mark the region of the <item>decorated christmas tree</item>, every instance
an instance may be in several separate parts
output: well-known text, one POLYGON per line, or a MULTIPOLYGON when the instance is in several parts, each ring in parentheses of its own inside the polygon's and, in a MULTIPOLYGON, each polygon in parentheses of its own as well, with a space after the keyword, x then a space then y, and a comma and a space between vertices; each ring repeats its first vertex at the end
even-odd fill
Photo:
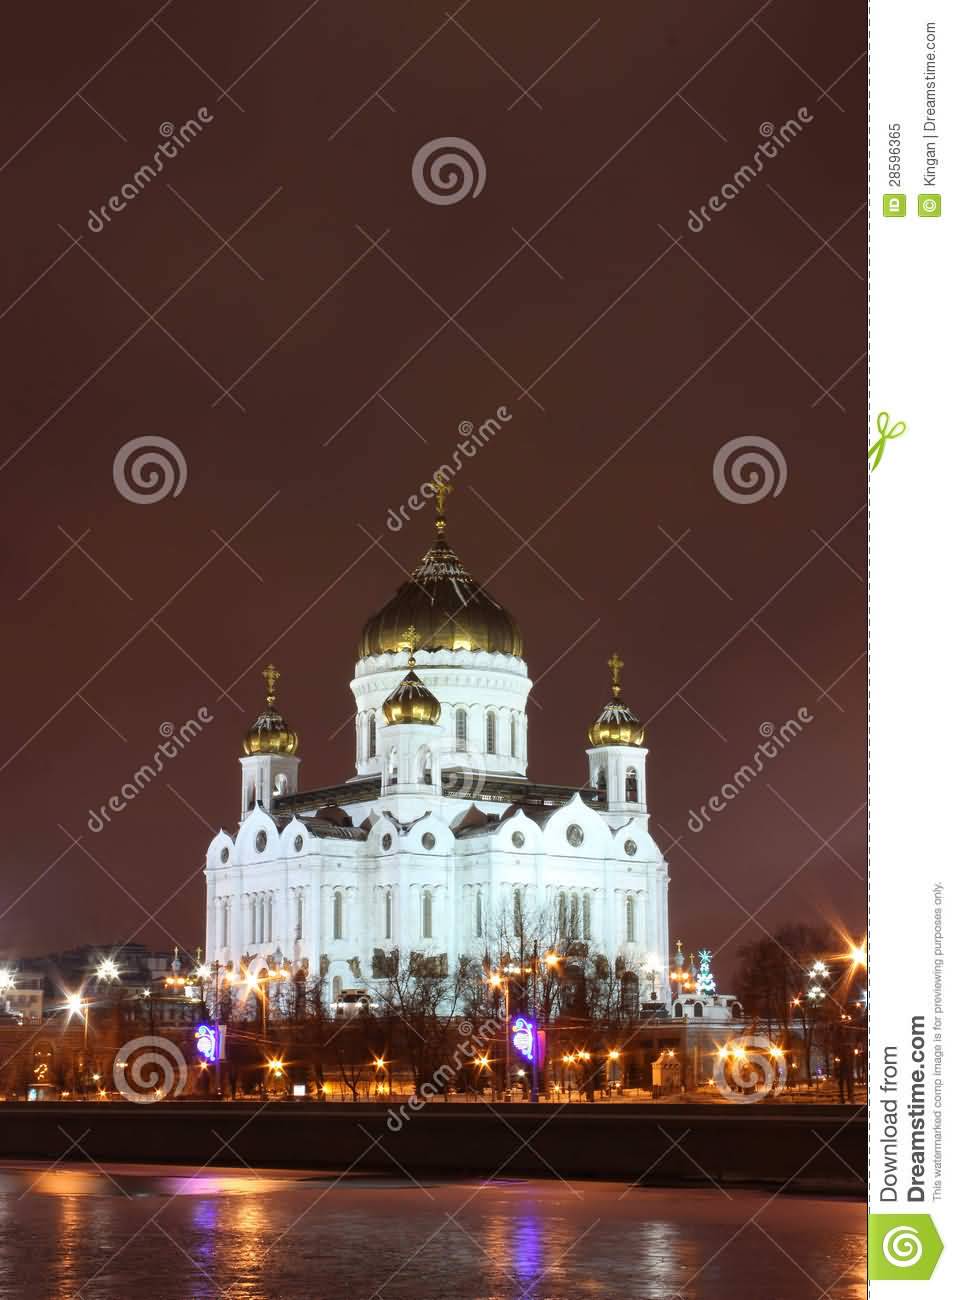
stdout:
POLYGON ((716 984, 711 969, 712 952, 708 950, 700 950, 698 956, 699 970, 697 984, 697 993, 712 997, 716 992, 716 984))

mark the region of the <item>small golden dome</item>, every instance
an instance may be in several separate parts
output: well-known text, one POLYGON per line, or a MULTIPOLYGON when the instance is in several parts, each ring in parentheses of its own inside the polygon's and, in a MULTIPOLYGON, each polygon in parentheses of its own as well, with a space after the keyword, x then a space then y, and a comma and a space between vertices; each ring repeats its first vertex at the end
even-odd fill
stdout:
POLYGON ((594 747, 613 745, 642 746, 644 742, 644 728, 632 711, 621 699, 620 671, 624 664, 616 653, 607 663, 612 673, 612 699, 603 709, 588 731, 589 742, 594 747))
POLYGON ((289 727, 285 719, 276 709, 276 686, 281 674, 271 663, 262 671, 267 685, 266 706, 247 731, 243 746, 246 755, 265 753, 293 755, 298 751, 299 735, 289 727))
POLYGON ((452 490, 445 484, 433 485, 437 502, 436 537, 411 576, 380 611, 367 620, 361 635, 358 650, 358 658, 401 651, 408 646, 403 632, 411 622, 419 629, 419 649, 486 651, 521 657, 523 653, 522 635, 515 620, 467 571, 445 537, 444 497, 452 490))
POLYGON ((441 706, 438 700, 415 673, 414 645, 416 633, 414 627, 409 627, 405 635, 406 641, 411 647, 408 662, 409 672, 387 698, 383 705, 383 712, 388 724, 436 724, 440 718, 441 706))

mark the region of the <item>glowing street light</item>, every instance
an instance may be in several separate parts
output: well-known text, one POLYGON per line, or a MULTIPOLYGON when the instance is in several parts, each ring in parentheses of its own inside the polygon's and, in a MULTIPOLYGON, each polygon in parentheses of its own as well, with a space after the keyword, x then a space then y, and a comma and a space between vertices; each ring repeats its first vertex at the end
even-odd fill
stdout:
POLYGON ((107 982, 115 982, 119 980, 120 972, 116 962, 111 958, 104 958, 98 965, 96 969, 96 976, 97 980, 107 982))
POLYGON ((212 976, 212 969, 210 965, 204 963, 197 968, 196 973, 197 978, 203 982, 208 982, 212 976))
POLYGON ((867 951, 866 942, 859 945, 852 945, 848 954, 848 958, 854 967, 867 967, 867 951))
POLYGON ((10 991, 15 985, 15 974, 7 968, 0 968, 0 993, 10 991))
POLYGON ((89 1002, 83 998, 80 992, 67 994, 66 1005, 69 1020, 75 1015, 82 1016, 84 1027, 84 1035, 83 1044, 85 1053, 87 1048, 88 1038, 89 1010, 89 1002))

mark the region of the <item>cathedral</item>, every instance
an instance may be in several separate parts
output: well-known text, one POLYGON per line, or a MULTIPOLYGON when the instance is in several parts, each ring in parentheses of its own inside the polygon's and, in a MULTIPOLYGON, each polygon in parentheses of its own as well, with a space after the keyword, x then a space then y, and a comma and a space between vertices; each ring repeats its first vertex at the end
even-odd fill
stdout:
POLYGON ((531 685, 520 626, 469 574, 447 537, 444 484, 436 492, 435 538, 410 577, 362 629, 351 688, 355 703, 355 774, 337 785, 311 789, 300 780, 299 736, 277 705, 278 670, 267 666, 265 707, 246 733, 241 764, 240 820, 234 835, 221 830, 207 849, 206 959, 226 978, 262 980, 279 971, 321 981, 322 996, 333 1008, 376 997, 396 960, 426 961, 431 972, 454 972, 461 958, 494 959, 534 940, 576 962, 599 953, 627 973, 641 1002, 669 1001, 668 867, 649 831, 644 729, 622 696, 620 657, 611 656, 611 697, 588 727, 582 786, 543 784, 528 780, 529 730, 526 706, 531 685))

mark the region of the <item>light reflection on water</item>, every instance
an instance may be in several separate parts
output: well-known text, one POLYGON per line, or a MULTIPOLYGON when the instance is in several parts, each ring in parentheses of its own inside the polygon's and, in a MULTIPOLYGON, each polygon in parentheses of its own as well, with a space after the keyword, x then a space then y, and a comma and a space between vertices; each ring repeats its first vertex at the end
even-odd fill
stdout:
POLYGON ((620 1184, 523 1181, 412 1184, 399 1179, 263 1173, 240 1170, 187 1171, 111 1166, 106 1170, 62 1166, 54 1171, 0 1168, 0 1295, 42 1300, 120 1300, 212 1300, 228 1288, 230 1300, 369 1300, 380 1291, 384 1300, 592 1300, 672 1300, 730 1300, 741 1296, 801 1300, 826 1289, 831 1300, 865 1300, 862 1205, 853 1201, 779 1197, 753 1190, 732 1192, 730 1200, 716 1190, 644 1189, 628 1191, 620 1184), (755 1226, 743 1227, 755 1214, 776 1245, 755 1226))

